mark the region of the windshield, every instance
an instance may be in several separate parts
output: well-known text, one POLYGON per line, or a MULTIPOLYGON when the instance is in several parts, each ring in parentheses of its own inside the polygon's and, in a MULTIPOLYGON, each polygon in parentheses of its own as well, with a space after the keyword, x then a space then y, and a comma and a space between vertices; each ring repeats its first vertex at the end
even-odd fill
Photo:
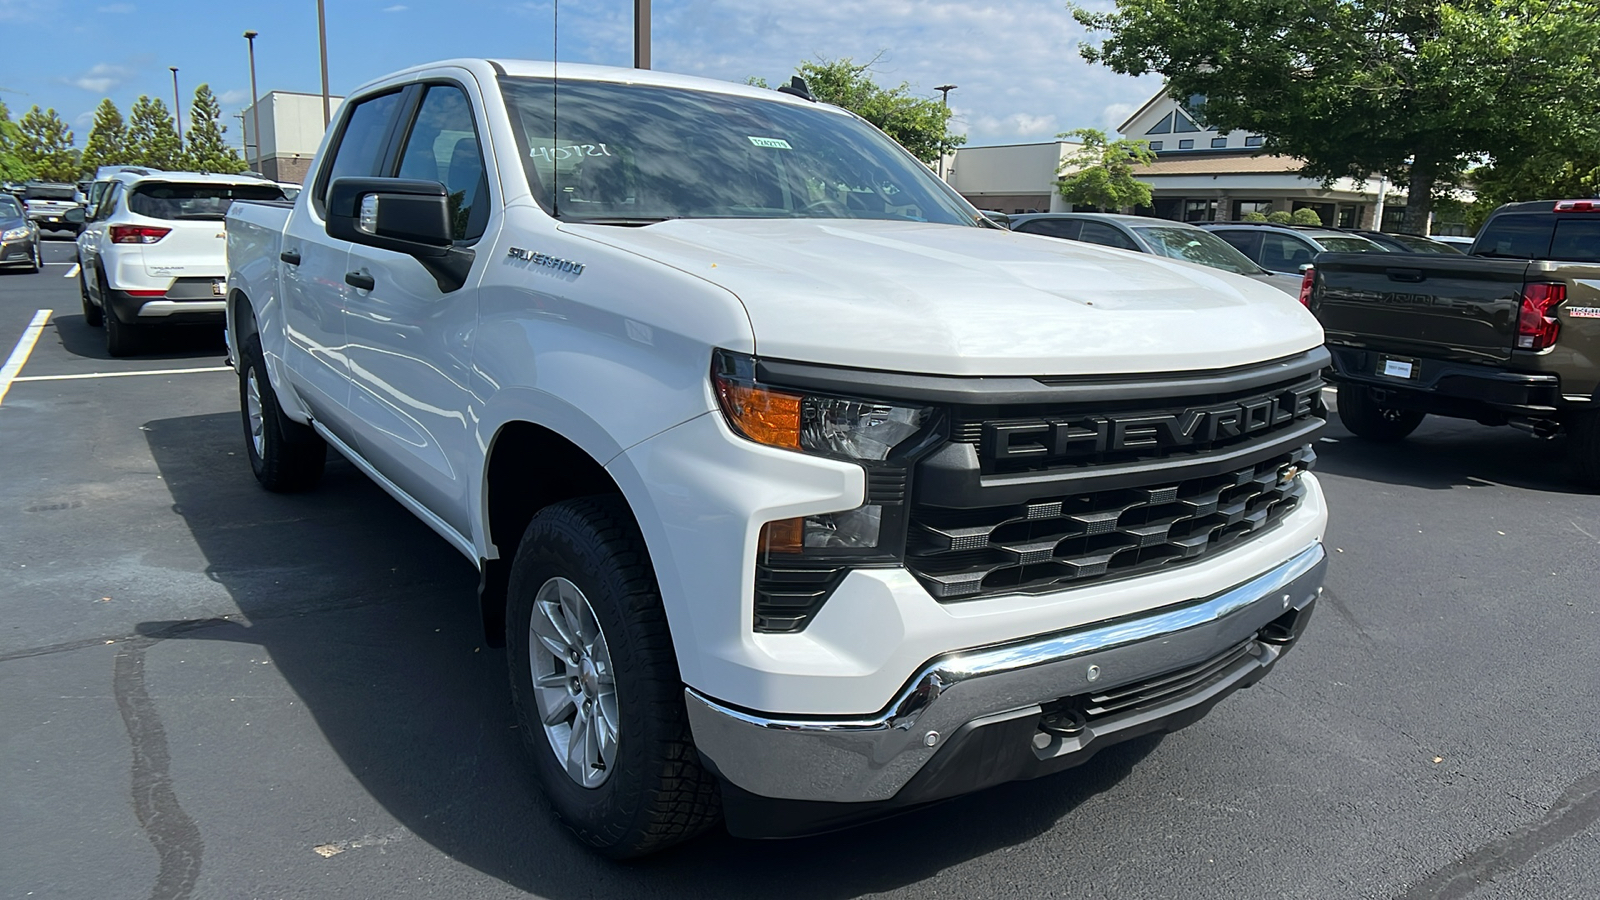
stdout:
POLYGON ((1311 235, 1325 250, 1333 252, 1387 252, 1382 246, 1374 242, 1357 236, 1343 235, 1319 235, 1311 235))
POLYGON ((1198 229, 1173 226, 1134 226, 1133 230, 1150 245, 1156 254, 1220 269, 1237 274, 1248 275, 1261 274, 1264 270, 1222 239, 1208 232, 1198 229))
POLYGON ((0 195, 0 219, 20 218, 24 214, 16 200, 8 195, 0 195))
POLYGON ((532 191, 542 206, 564 220, 641 225, 670 218, 871 218, 977 226, 979 217, 923 165, 869 125, 830 109, 688 89, 564 80, 554 98, 549 79, 506 78, 501 81, 532 191), (553 98, 560 100, 557 128, 551 122, 553 98))
POLYGON ((134 187, 128 198, 127 207, 131 212, 148 217, 172 220, 223 220, 233 200, 284 200, 282 189, 272 184, 195 184, 152 182, 142 182, 134 187))

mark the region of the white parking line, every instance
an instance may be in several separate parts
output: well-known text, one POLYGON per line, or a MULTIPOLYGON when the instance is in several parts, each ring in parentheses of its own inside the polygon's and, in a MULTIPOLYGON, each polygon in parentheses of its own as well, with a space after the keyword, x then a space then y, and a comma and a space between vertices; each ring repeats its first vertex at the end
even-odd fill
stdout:
POLYGON ((16 380, 19 373, 29 357, 52 313, 50 309, 39 309, 36 313, 24 333, 19 339, 0 371, 0 403, 2 403, 12 383, 16 380))
POLYGON ((69 278, 77 276, 80 271, 80 265, 77 263, 73 263, 71 268, 63 277, 69 278))
MULTIPOLYGON (((194 368, 109 372, 13 377, 14 382, 31 382, 77 380, 138 376, 170 375, 232 371, 230 366, 218 366, 216 367, 200 367, 194 368)), ((3 398, 3 391, 0 391, 0 398, 3 398)))

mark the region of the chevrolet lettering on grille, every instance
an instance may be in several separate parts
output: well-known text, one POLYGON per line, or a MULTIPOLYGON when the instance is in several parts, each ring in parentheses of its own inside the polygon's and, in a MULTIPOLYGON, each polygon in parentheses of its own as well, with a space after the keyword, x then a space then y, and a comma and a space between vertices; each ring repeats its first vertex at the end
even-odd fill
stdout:
POLYGON ((1117 452, 1159 452, 1167 449, 1223 443, 1255 434, 1315 414, 1321 385, 1320 380, 1242 400, 1172 412, 1090 415, 1035 420, 986 423, 982 445, 985 456, 997 462, 1054 459, 1068 460, 1117 452))

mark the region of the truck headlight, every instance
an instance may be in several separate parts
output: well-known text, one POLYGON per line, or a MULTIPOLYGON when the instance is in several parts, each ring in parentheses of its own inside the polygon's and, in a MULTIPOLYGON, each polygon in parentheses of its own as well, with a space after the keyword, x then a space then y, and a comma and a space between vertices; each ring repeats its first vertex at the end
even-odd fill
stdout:
POLYGON ((754 442, 782 448, 859 461, 885 461, 896 447, 921 431, 929 416, 929 409, 861 399, 812 394, 758 384, 754 376, 754 361, 751 356, 718 350, 713 357, 712 379, 721 409, 732 429, 754 442))

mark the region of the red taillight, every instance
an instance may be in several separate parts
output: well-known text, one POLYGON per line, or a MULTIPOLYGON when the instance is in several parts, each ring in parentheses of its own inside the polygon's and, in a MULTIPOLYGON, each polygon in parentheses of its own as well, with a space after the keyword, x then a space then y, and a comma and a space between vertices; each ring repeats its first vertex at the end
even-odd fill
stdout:
POLYGON ((1300 303, 1309 308, 1313 290, 1315 271, 1313 267, 1309 267, 1304 270, 1298 298, 1300 303))
POLYGON ((1556 202, 1554 212, 1600 212, 1600 200, 1568 200, 1556 202))
POLYGON ((157 226, 133 225, 112 225, 109 229, 110 236, 113 243, 124 244, 154 244, 170 233, 171 229, 157 226))
POLYGON ((162 297, 166 295, 167 291, 163 290, 129 290, 125 292, 132 297, 162 297))
POLYGON ((1559 321, 1555 316, 1555 308, 1566 299, 1566 285, 1561 283, 1528 283, 1523 287, 1516 345, 1516 349, 1531 350, 1542 350, 1553 345, 1559 336, 1560 326, 1559 321))

